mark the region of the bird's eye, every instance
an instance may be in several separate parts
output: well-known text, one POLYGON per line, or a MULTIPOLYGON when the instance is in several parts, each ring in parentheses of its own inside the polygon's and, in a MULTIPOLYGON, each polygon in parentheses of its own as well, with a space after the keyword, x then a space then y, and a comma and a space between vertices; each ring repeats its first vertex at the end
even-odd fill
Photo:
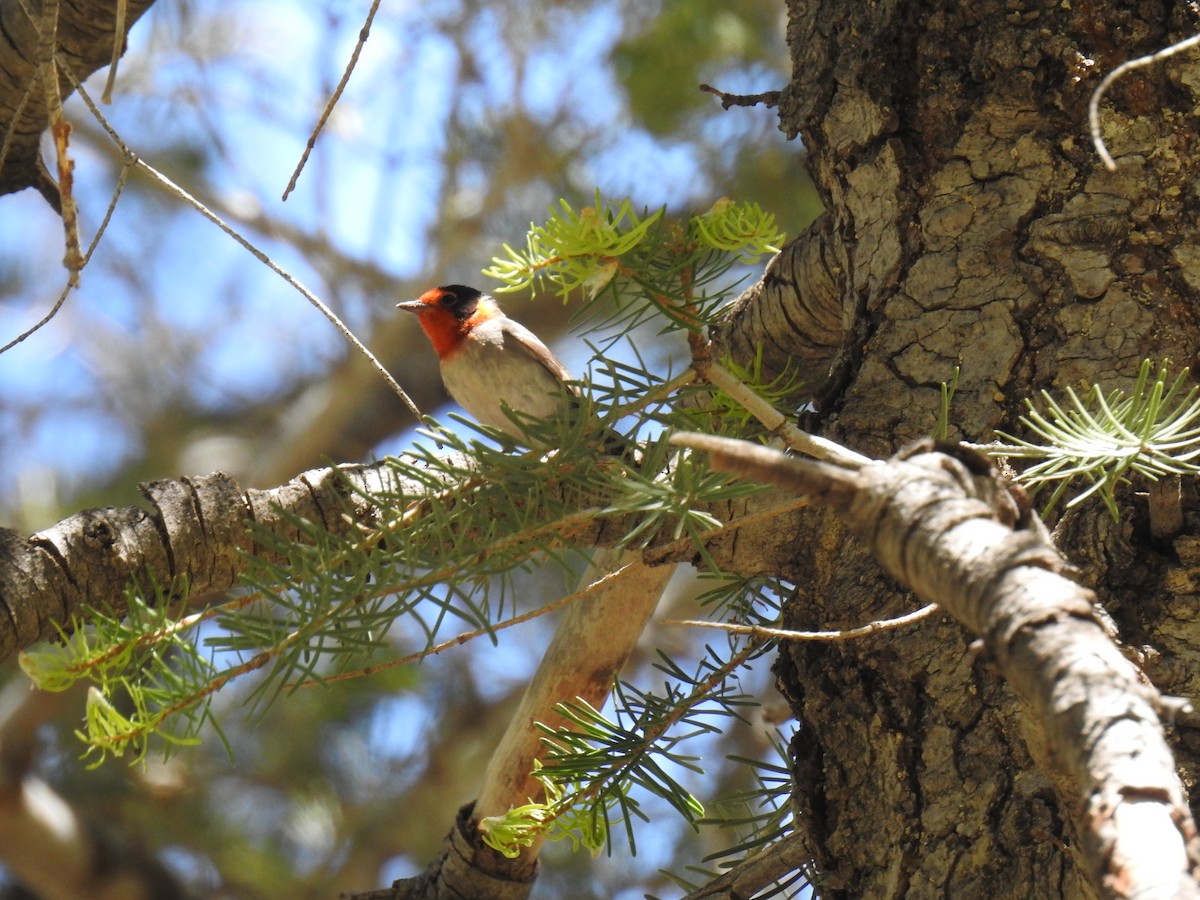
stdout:
POLYGON ((439 301, 442 306, 447 307, 453 307, 457 301, 457 297, 451 293, 446 293, 441 296, 439 301))

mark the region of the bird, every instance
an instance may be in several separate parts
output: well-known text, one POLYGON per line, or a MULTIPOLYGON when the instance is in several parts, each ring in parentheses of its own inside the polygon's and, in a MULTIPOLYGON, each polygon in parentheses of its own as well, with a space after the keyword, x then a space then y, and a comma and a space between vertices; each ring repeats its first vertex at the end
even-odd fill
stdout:
MULTIPOLYGON (((579 405, 579 394, 566 367, 533 332, 505 314, 493 297, 471 286, 452 284, 429 289, 417 299, 396 304, 398 308, 414 313, 438 357, 442 380, 451 397, 478 422, 496 428, 519 443, 528 443, 528 438, 505 412, 503 407, 540 420, 566 414, 579 405)), ((613 432, 602 433, 601 444, 607 452, 623 452, 625 441, 613 432)))

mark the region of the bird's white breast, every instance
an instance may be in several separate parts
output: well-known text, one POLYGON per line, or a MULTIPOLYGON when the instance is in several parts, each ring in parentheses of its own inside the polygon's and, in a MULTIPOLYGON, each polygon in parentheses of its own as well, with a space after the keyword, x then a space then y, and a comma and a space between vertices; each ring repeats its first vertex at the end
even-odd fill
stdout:
MULTIPOLYGON (((520 433, 501 409, 502 402, 512 409, 534 417, 548 418, 563 409, 567 395, 560 379, 536 354, 549 352, 531 332, 511 320, 496 319, 479 324, 460 349, 441 363, 441 373, 446 388, 457 403, 478 421, 520 438, 520 433)), ((562 367, 551 355, 552 365, 562 367)))

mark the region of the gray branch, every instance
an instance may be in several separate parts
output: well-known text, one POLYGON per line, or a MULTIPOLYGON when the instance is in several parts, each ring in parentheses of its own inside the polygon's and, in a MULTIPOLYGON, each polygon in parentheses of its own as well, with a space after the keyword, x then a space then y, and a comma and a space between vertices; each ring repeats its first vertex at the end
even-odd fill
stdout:
POLYGON ((921 446, 885 462, 849 470, 796 458, 750 443, 703 435, 677 435, 675 441, 710 452, 716 468, 809 494, 813 502, 831 505, 887 571, 927 601, 936 602, 980 639, 1003 675, 1029 708, 1030 718, 1041 729, 1043 741, 1030 741, 1031 751, 1063 795, 1063 808, 1073 812, 1083 841, 1082 858, 1092 883, 1106 897, 1200 897, 1195 875, 1200 857, 1195 828, 1158 713, 1170 706, 1123 655, 1096 609, 1092 592, 1062 576, 1065 565, 1019 491, 1010 490, 983 457, 961 448, 921 446))

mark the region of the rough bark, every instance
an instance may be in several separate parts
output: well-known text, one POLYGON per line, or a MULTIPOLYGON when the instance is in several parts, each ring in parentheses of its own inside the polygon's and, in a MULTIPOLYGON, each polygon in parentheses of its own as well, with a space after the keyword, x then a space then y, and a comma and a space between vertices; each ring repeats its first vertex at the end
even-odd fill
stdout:
MULTIPOLYGON (((54 100, 47 97, 40 71, 53 60, 68 67, 80 83, 112 60, 114 42, 119 40, 123 52, 128 30, 152 4, 154 0, 125 0, 125 32, 115 34, 118 0, 92 0, 85 2, 35 0, 0 0, 0 196, 35 186, 54 204, 58 189, 40 160, 39 143, 50 122, 54 100), (33 22, 24 10, 38 18, 33 22)), ((59 73, 58 80, 60 96, 65 99, 72 91, 71 84, 59 73)))
POLYGON ((274 490, 245 490, 225 475, 157 481, 141 486, 151 510, 134 507, 84 510, 29 538, 8 529, 0 529, 0 603, 5 615, 0 618, 0 658, 57 634, 55 624, 65 626, 91 608, 120 614, 125 608, 125 592, 132 586, 151 598, 157 589, 170 594, 185 587, 195 594, 234 587, 255 552, 265 559, 283 560, 253 539, 248 523, 253 522, 287 540, 303 540, 297 520, 308 520, 338 535, 377 520, 382 510, 354 502, 354 490, 405 489, 385 465, 318 470, 305 473, 274 490))
MULTIPOLYGON (((952 437, 986 441, 997 426, 1014 430, 1023 399, 1041 388, 1120 386, 1146 357, 1192 363, 1199 336, 1194 296, 1200 281, 1195 228, 1197 133, 1185 112, 1195 108, 1200 72, 1194 57, 1170 61, 1118 84, 1104 110, 1105 134, 1120 166, 1115 173, 1102 169, 1087 140, 1086 103, 1101 75, 1126 59, 1154 51, 1198 29, 1194 11, 1185 3, 919 4, 788 0, 793 77, 779 102, 783 129, 805 140, 811 172, 828 209, 764 282, 761 301, 744 304, 720 336, 730 346, 807 351, 821 432, 877 457, 931 431, 938 413, 939 385, 962 368, 950 415, 952 437), (781 299, 765 296, 770 280, 784 286, 781 299), (759 307, 770 299, 782 311, 770 318, 759 307)), ((1047 759, 1035 767, 1023 740, 1030 727, 1024 708, 957 624, 943 621, 846 644, 788 646, 777 671, 801 724, 795 743, 797 824, 823 877, 825 897, 903 896, 1076 897, 1094 892, 1075 859, 1080 840, 1047 759)), ((1152 538, 1142 502, 1130 492, 1120 526, 1104 523, 1102 510, 1074 513, 1060 530, 1060 548, 1077 564, 1165 694, 1195 694, 1195 556, 1190 534, 1152 538)), ((848 627, 911 607, 911 601, 831 515, 815 511, 803 520, 795 551, 777 564, 798 586, 786 615, 795 629, 848 627)), ((1185 771, 1195 771, 1196 733, 1182 720, 1175 747, 1185 771)), ((1186 529, 1195 529, 1192 498, 1185 491, 1186 529)))

